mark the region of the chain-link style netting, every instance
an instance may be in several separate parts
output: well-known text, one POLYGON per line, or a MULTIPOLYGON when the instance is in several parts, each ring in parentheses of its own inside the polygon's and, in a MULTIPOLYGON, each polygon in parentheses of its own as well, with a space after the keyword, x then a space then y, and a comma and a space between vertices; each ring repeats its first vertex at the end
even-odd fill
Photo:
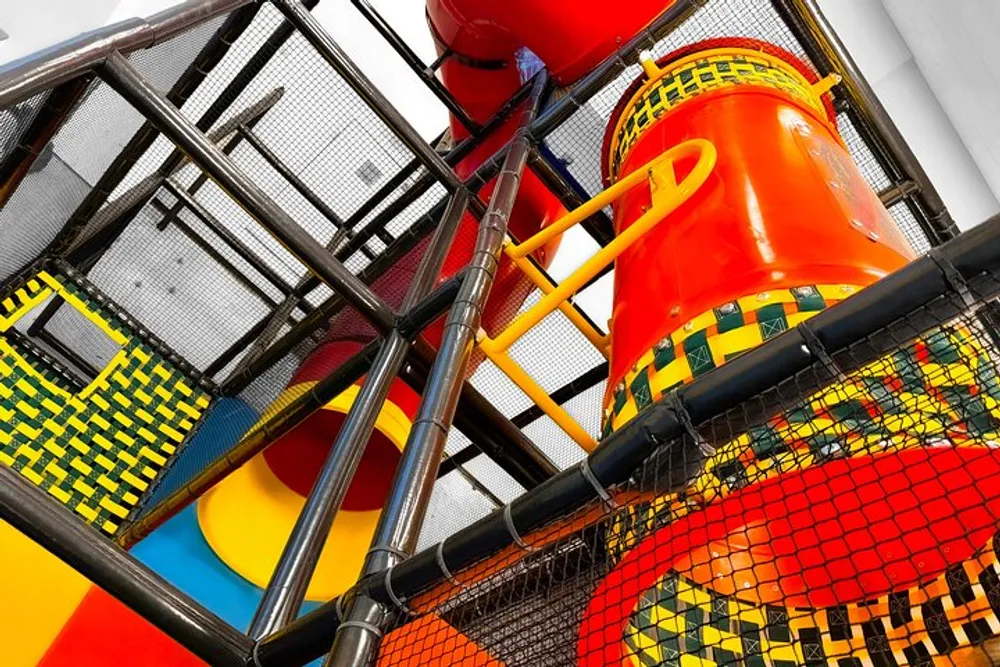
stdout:
POLYGON ((821 363, 696 427, 698 443, 689 434, 664 444, 622 485, 612 490, 614 508, 595 502, 521 538, 529 549, 513 546, 462 571, 450 563, 455 578, 405 601, 421 615, 404 619, 383 640, 379 664, 586 665, 991 665, 980 643, 1000 632, 1000 542, 995 536, 1000 526, 1000 381, 997 344, 972 311, 927 330, 936 313, 964 310, 958 297, 943 297, 833 356, 846 375, 830 384, 830 366, 821 363))

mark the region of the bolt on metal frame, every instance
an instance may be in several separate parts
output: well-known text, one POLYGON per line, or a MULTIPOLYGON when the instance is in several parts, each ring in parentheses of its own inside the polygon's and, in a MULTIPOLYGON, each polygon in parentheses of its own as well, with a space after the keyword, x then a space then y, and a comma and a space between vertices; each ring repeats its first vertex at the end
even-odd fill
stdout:
MULTIPOLYGON (((118 52, 147 47, 207 19, 247 4, 248 0, 192 1, 145 21, 126 22, 60 45, 35 61, 13 68, 0 68, 0 106, 8 105, 72 80, 98 67, 156 121, 168 125, 178 146, 200 155, 212 174, 266 222, 276 234, 302 251, 306 263, 386 332, 394 331, 395 315, 315 244, 307 243, 294 229, 294 222, 283 215, 230 165, 224 156, 137 75, 118 52)), ((0 510, 5 518, 131 606, 212 664, 244 664, 255 659, 247 637, 224 625, 218 626, 207 612, 179 595, 167 583, 151 578, 102 537, 91 536, 77 519, 6 468, 0 472, 0 510)), ((897 183, 902 196, 923 197, 921 204, 930 211, 942 231, 949 229, 947 214, 925 176, 908 166, 905 146, 885 123, 888 119, 855 70, 812 0, 786 0, 810 35, 818 53, 826 53, 852 83, 863 88, 851 103, 870 118, 869 130, 882 141, 883 159, 907 166, 910 178, 897 183)), ((573 87, 572 91, 520 132, 516 143, 521 169, 531 142, 541 140, 633 60, 636 52, 679 23, 706 0, 680 1, 635 39, 573 87)), ((285 15, 380 114, 392 130, 406 134, 401 118, 329 39, 301 3, 291 0, 275 1, 285 15)), ((383 521, 388 538, 375 544, 404 543, 415 538, 413 527, 423 519, 418 496, 426 496, 435 474, 408 475, 401 470, 400 487, 417 496, 395 491, 388 508, 401 522, 383 521)), ((454 345, 440 355, 425 393, 426 413, 444 416, 454 411, 460 378, 453 372, 466 352, 454 345)), ((416 135, 412 149, 430 172, 453 191, 461 187, 450 168, 416 135)), ((426 443, 425 451, 433 451, 441 439, 442 425, 427 422, 420 435, 410 437, 426 443)), ((482 291, 485 274, 481 279, 462 281, 463 295, 482 291)), ((363 664, 369 652, 351 654, 348 642, 344 664, 363 664)), ((436 468, 441 459, 417 461, 416 470, 436 468)), ((293 633, 277 633, 288 646, 298 643, 293 633)), ((267 653, 267 639, 257 645, 257 656, 267 653)), ((493 242, 503 242, 495 228, 488 232, 493 242)), ((456 342, 472 334, 458 331, 453 337, 456 342)), ((389 552, 379 552, 382 564, 390 561, 389 552)))

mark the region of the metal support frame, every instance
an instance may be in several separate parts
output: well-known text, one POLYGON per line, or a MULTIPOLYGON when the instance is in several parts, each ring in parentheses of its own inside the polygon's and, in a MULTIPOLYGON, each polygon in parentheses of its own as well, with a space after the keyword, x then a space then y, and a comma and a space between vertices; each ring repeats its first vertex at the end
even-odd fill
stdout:
MULTIPOLYGON (((0 68, 0 90, 4 93, 0 108, 30 97, 33 92, 72 78, 78 73, 86 77, 114 50, 125 52, 147 48, 166 40, 202 22, 228 12, 233 12, 172 87, 167 96, 174 104, 181 105, 207 76, 249 24, 258 10, 247 0, 189 0, 145 19, 132 19, 102 28, 51 48, 39 54, 0 68)), ((100 216, 102 207, 142 154, 153 144, 158 133, 146 122, 122 150, 39 257, 61 256, 78 240, 78 236, 92 218, 100 216)))
MULTIPOLYGON (((431 174, 425 171, 421 177, 397 199, 379 211, 350 241, 337 251, 336 258, 344 262, 358 250, 391 220, 426 193, 437 182, 431 174)), ((478 137, 470 136, 463 140, 443 157, 447 165, 454 165, 469 155, 486 138, 505 121, 518 105, 523 102, 531 87, 530 82, 524 86, 484 124, 478 137)), ((347 229, 353 229, 384 201, 398 187, 417 172, 421 164, 415 157, 355 211, 345 222, 347 229)), ((312 329, 307 331, 298 327, 286 334, 276 345, 286 350, 279 355, 269 353, 276 348, 272 346, 259 357, 240 369, 241 374, 249 376, 262 373, 294 346, 287 343, 294 340, 296 344, 312 333, 312 329)), ((315 288, 319 282, 310 275, 301 286, 305 293, 315 288)), ((472 203, 473 209, 478 202, 475 198, 472 203)))
MULTIPOLYGON (((336 232, 344 230, 350 239, 350 230, 346 228, 345 223, 336 212, 287 166, 275 152, 247 125, 241 124, 236 130, 280 176, 281 175, 291 186, 297 192, 325 218, 330 222, 336 232)), ((379 235, 380 240, 387 244, 391 243, 395 239, 384 235, 379 235)))
MULTIPOLYGON (((487 211, 481 222, 479 236, 460 291, 446 321, 438 354, 428 376, 428 382, 379 521, 363 571, 365 576, 386 570, 391 580, 391 568, 401 554, 412 554, 420 531, 443 454, 445 443, 457 406, 463 378, 498 264, 510 213, 513 207, 531 146, 527 128, 535 118, 549 77, 539 75, 534 82, 530 102, 521 115, 518 129, 505 159, 487 211)), ((325 664, 329 666, 356 667, 369 664, 376 653, 380 637, 379 627, 386 619, 386 609, 369 598, 360 595, 348 605, 348 619, 338 630, 332 650, 325 664)))
MULTIPOLYGON (((222 394, 231 396, 239 394, 257 377, 272 367, 299 345, 326 327, 330 319, 342 312, 346 304, 338 294, 334 293, 280 338, 261 352, 255 359, 233 370, 222 385, 222 394)), ((445 201, 442 201, 415 223, 374 261, 358 273, 359 277, 366 285, 371 285, 422 240, 428 236, 443 213, 445 201)), ((292 296, 302 298, 317 285, 311 277, 298 285, 292 296)), ((252 338, 237 349, 228 350, 225 354, 234 357, 258 337, 255 333, 252 338)), ((254 328, 262 328, 272 320, 269 313, 254 328)))
MULTIPOLYGON (((250 628, 251 638, 259 639, 282 628, 297 616, 327 537, 360 462, 390 388, 405 360, 410 339, 397 328, 388 334, 370 371, 366 377, 299 516, 271 578, 250 628)), ((406 313, 431 292, 469 202, 469 193, 461 188, 452 196, 442 222, 434 234, 403 302, 402 309, 406 313)), ((428 325, 434 319, 426 317, 420 325, 428 325)))
MULTIPOLYGON (((286 432, 341 393, 369 370, 379 346, 371 343, 304 395, 281 410, 259 430, 248 436, 234 449, 216 461, 183 487, 148 511, 135 523, 120 531, 116 539, 122 546, 129 547, 135 544, 286 432)), ((460 401, 460 412, 456 418, 456 426, 479 448, 526 488, 533 488, 559 471, 525 435, 469 384, 465 383, 460 401)), ((337 313, 345 302, 334 294, 292 329, 301 332, 302 338, 284 337, 262 356, 282 358, 337 313)), ((397 257, 409 252, 431 227, 440 214, 438 206, 423 217, 426 223, 419 221, 374 263, 361 272, 360 277, 366 282, 374 281, 397 257)), ((399 374, 416 392, 422 392, 426 383, 426 374, 435 351, 418 337, 410 351, 409 362, 399 374)), ((231 396, 254 377, 245 373, 236 378, 236 385, 227 382, 221 393, 231 396)), ((439 292, 450 288, 446 282, 413 310, 421 311, 427 302, 433 302, 439 292)), ((396 325, 401 329, 407 326, 412 313, 404 313, 396 325)))
POLYGON ((300 0, 271 0, 285 17, 306 39, 326 61, 372 109, 386 125, 413 153, 436 179, 451 191, 461 188, 462 184, 450 167, 427 143, 342 50, 300 0))
MULTIPOLYGON (((165 179, 163 187, 177 198, 178 203, 188 210, 197 218, 213 233, 234 253, 286 296, 292 293, 294 288, 240 239, 221 221, 198 201, 179 183, 173 177, 165 179)), ((170 216, 164 219, 166 223, 177 220, 179 215, 170 216)))
POLYGON ((13 469, 0 465, 0 518, 52 553, 201 658, 218 667, 243 667, 252 647, 250 639, 187 596, 83 522, 66 507, 56 502, 13 469))
POLYGON ((99 74, 116 90, 154 123, 226 192, 309 269, 335 291, 339 293, 380 331, 390 330, 395 319, 391 309, 353 274, 331 256, 322 245, 297 224, 278 206, 187 118, 147 82, 122 55, 115 53, 108 57, 99 74))
POLYGON ((916 218, 931 244, 935 246, 957 236, 959 230, 936 189, 904 138, 815 0, 772 0, 772 4, 792 31, 822 75, 833 73, 841 75, 842 81, 834 90, 844 94, 849 103, 847 113, 872 149, 880 164, 901 194, 901 199, 910 203, 916 218), (916 185, 916 191, 911 193, 912 185, 916 185))
MULTIPOLYGON (((353 226, 342 220, 331 208, 288 168, 272 150, 248 127, 241 125, 238 129, 239 134, 298 192, 332 224, 335 231, 325 248, 339 260, 344 261, 350 256, 346 253, 338 253, 345 241, 349 241, 353 235, 353 226)), ((297 307, 308 304, 304 299, 305 295, 315 287, 315 280, 308 274, 297 282, 294 288, 268 317, 234 372, 240 372, 249 366, 263 353, 279 334, 282 327, 297 307)), ((363 243, 358 249, 372 261, 377 258, 363 243)), ((391 244, 395 239, 386 233, 378 237, 387 245, 391 244)))
MULTIPOLYGON (((229 258, 182 219, 179 214, 158 199, 154 198, 150 202, 152 207, 161 215, 164 222, 172 224, 189 240, 224 270, 236 281, 269 307, 274 307, 278 304, 261 286, 256 284, 234 265, 229 258)), ((94 258, 95 262, 101 258, 99 256, 94 258)), ((92 268, 93 264, 89 264, 88 268, 92 268)))
POLYGON ((351 0, 356 9, 360 12, 414 73, 418 76, 456 119, 473 135, 479 131, 479 127, 462 106, 435 76, 435 72, 443 60, 439 59, 431 66, 425 65, 416 54, 367 0, 351 0))

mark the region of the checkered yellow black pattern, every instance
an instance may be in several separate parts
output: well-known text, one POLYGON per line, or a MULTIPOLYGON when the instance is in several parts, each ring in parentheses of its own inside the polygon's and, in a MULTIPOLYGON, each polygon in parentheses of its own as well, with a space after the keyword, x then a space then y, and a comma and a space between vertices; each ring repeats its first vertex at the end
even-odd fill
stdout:
POLYGON ((604 433, 605 437, 632 419, 638 412, 675 388, 689 382, 742 353, 799 324, 829 306, 861 289, 851 285, 810 285, 766 292, 732 301, 694 318, 661 340, 654 349, 645 354, 614 390, 604 416, 604 433))
POLYGON ((618 555, 654 530, 737 489, 765 481, 784 472, 802 470, 832 458, 897 452, 909 448, 932 446, 976 446, 1000 442, 1000 382, 993 363, 969 331, 961 327, 942 327, 813 395, 796 408, 775 417, 763 426, 755 427, 724 443, 711 443, 717 450, 684 493, 634 505, 617 518, 609 533, 609 548, 618 555))
POLYGON ((63 281, 43 271, 0 303, 0 464, 11 466, 106 534, 113 534, 209 405, 208 396, 70 281, 63 281), (12 338, 3 335, 18 319, 56 293, 102 330, 122 348, 94 381, 77 394, 57 374, 12 338))
MULTIPOLYGON (((943 327, 865 367, 845 380, 813 395, 800 406, 720 446, 703 471, 685 492, 630 506, 617 516, 608 530, 608 551, 619 558, 640 540, 673 521, 735 490, 795 470, 801 470, 832 458, 875 454, 944 443, 957 447, 1000 442, 1000 382, 992 361, 966 328, 943 327)), ((745 664, 784 666, 822 662, 831 656, 842 656, 837 665, 898 664, 885 657, 891 653, 900 664, 933 664, 933 657, 1000 633, 1000 585, 996 538, 993 545, 931 582, 869 603, 824 610, 793 610, 761 608, 698 589, 672 574, 645 595, 625 639, 636 665, 673 664, 676 650, 695 652, 684 664, 724 665, 732 656, 744 655, 745 664), (661 599, 667 593, 677 598, 664 608, 661 599), (723 625, 713 625, 712 614, 725 616, 723 625), (769 630, 777 618, 781 620, 777 634, 769 630)))
POLYGON ((861 603, 818 609, 790 609, 771 605, 757 606, 704 588, 671 571, 641 595, 622 637, 629 663, 637 667, 659 667, 743 665, 750 667, 792 667, 800 665, 835 665, 839 667, 860 667, 864 665, 904 665, 963 664, 944 657, 959 648, 973 646, 1000 632, 1000 570, 996 537, 993 544, 927 583, 861 603))
POLYGON ((663 70, 659 78, 644 85, 629 102, 615 129, 609 153, 611 180, 616 179, 621 163, 641 135, 667 112, 686 101, 711 91, 726 87, 747 86, 761 87, 784 92, 825 114, 821 100, 812 90, 811 85, 798 70, 781 60, 765 53, 742 49, 721 49, 703 52, 670 64, 663 70))

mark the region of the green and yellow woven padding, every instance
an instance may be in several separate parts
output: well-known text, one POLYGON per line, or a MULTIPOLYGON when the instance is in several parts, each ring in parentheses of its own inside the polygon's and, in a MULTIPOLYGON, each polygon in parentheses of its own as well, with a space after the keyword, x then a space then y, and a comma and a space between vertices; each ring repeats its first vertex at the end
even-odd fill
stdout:
POLYGON ((848 667, 888 664, 926 665, 963 663, 941 658, 960 646, 970 646, 1000 633, 1000 568, 995 543, 927 583, 861 603, 818 609, 789 609, 779 606, 750 604, 699 586, 671 571, 641 595, 623 634, 625 652, 634 667, 706 666, 793 667, 800 665, 833 665, 848 667))
POLYGON ((826 308, 858 291, 859 287, 848 285, 811 285, 771 291, 741 298, 699 315, 674 331, 643 356, 612 392, 611 404, 605 409, 603 438, 609 435, 633 418, 640 411, 677 387, 683 385, 806 320, 826 308))
POLYGON ((825 110, 819 96, 813 92, 810 82, 795 68, 782 60, 762 52, 735 48, 722 48, 701 52, 668 65, 656 81, 644 86, 629 103, 629 107, 622 115, 612 137, 609 155, 611 179, 616 178, 622 161, 643 133, 668 111, 690 99, 721 88, 741 86, 763 87, 784 92, 825 114, 825 110))
POLYGON ((0 303, 0 464, 9 465, 107 534, 113 534, 209 405, 209 396, 73 283, 42 272, 0 303), (56 293, 122 347, 113 359, 84 390, 74 393, 53 369, 42 366, 39 359, 4 334, 18 319, 56 293))
POLYGON ((1000 442, 1000 380, 989 357, 968 331, 960 327, 942 327, 811 396, 798 408, 777 416, 765 425, 753 428, 726 443, 711 443, 717 450, 682 495, 662 497, 652 502, 636 504, 622 513, 608 531, 610 553, 618 556, 654 530, 735 490, 770 479, 784 472, 799 471, 832 458, 889 453, 946 442, 951 446, 976 446, 1000 442))
MULTIPOLYGON (((990 358, 965 328, 945 326, 859 370, 850 377, 811 396, 803 405, 720 446, 699 476, 683 493, 664 496, 623 509, 606 531, 609 554, 617 560, 657 530, 735 490, 836 458, 880 454, 946 443, 953 447, 974 446, 1000 442, 1000 383, 990 358)), ((785 666, 822 662, 829 656, 850 656, 840 665, 870 664, 873 642, 914 664, 932 664, 934 657, 948 652, 939 647, 969 646, 986 637, 1000 634, 1000 585, 995 543, 929 583, 875 601, 823 610, 793 610, 749 604, 704 590, 672 573, 645 594, 623 639, 636 665, 675 665, 677 651, 687 655, 684 664, 721 665, 742 658, 745 664, 785 666)))

